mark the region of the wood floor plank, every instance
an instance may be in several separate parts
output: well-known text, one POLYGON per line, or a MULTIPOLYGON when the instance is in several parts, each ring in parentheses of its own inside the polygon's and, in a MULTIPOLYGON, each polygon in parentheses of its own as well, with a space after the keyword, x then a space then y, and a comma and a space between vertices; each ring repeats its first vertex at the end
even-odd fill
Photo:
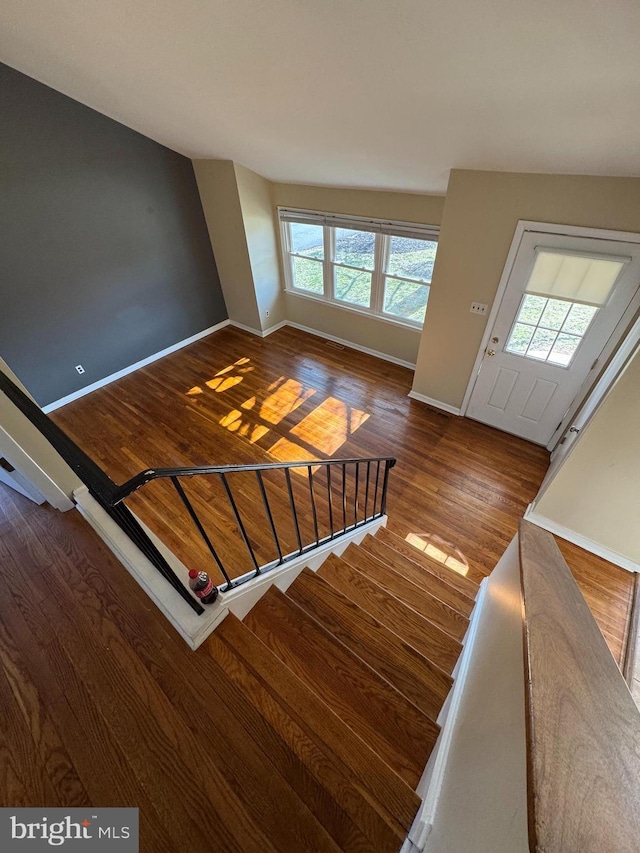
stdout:
POLYGON ((438 575, 450 585, 457 589, 472 601, 476 598, 478 590, 478 584, 454 570, 450 569, 434 560, 387 528, 381 526, 376 535, 377 539, 417 563, 424 566, 430 572, 438 575))
MULTIPOLYGON (((409 534, 441 543, 468 564, 466 581, 477 583, 490 573, 517 530, 518 521, 535 495, 548 466, 548 452, 542 448, 471 420, 449 415, 407 397, 412 381, 411 371, 349 349, 347 373, 343 353, 327 346, 323 339, 286 327, 261 340, 231 326, 57 410, 51 417, 119 482, 150 466, 274 462, 284 441, 291 450, 310 451, 304 435, 304 418, 325 400, 338 400, 348 413, 355 409, 369 416, 355 429, 345 429, 344 423, 326 421, 326 430, 313 436, 315 457, 392 455, 398 458, 389 480, 388 530, 404 540, 409 534), (293 410, 290 397, 281 390, 287 383, 297 383, 300 397, 314 392, 293 410), (344 443, 331 453, 322 449, 336 444, 336 433, 344 443), (216 380, 228 376, 234 381, 224 386, 216 380), (267 430, 257 437, 256 427, 267 430)), ((170 490, 150 486, 133 496, 133 508, 189 566, 208 567, 215 574, 206 551, 170 490)), ((210 501, 206 488, 193 484, 208 524, 232 565, 246 567, 246 552, 228 539, 234 523, 210 501)), ((605 626, 618 655, 629 616, 622 598, 612 608, 615 631, 605 626)), ((607 593, 600 588, 588 591, 594 607, 607 593)), ((277 523, 288 524, 285 501, 280 501, 277 523)), ((602 620, 608 613, 607 606, 596 615, 602 620)), ((603 565, 602 576, 606 579, 611 570, 603 565)), ((588 579, 577 578, 588 589, 588 579)))
POLYGON ((468 626, 468 620, 460 614, 402 575, 396 572, 365 549, 357 547, 352 544, 342 553, 342 558, 367 575, 434 624, 458 642, 462 641, 468 626))
POLYGON ((376 672, 337 640, 294 602, 272 587, 244 620, 246 625, 318 696, 366 742, 375 742, 377 752, 394 771, 412 787, 416 785, 433 741, 432 724, 424 714, 390 684, 382 681, 376 672))
POLYGON ((385 821, 351 773, 346 772, 332 750, 312 731, 304 730, 219 637, 214 633, 207 642, 207 652, 216 662, 214 689, 268 753, 278 769, 322 822, 342 850, 375 853, 387 849, 395 851, 398 846, 398 835, 385 821))
POLYGON ((360 546, 375 556, 381 561, 416 584, 465 617, 469 616, 473 607, 473 603, 467 596, 463 594, 425 566, 419 565, 413 560, 391 547, 385 542, 369 535, 363 541, 360 546))
POLYGON ((304 682, 245 625, 230 614, 223 622, 217 634, 276 698, 285 703, 289 712, 303 728, 311 727, 315 736, 324 738, 324 742, 340 759, 345 767, 355 774, 363 788, 371 793, 379 808, 386 808, 386 820, 390 827, 394 827, 400 840, 404 838, 419 805, 419 800, 413 789, 392 768, 390 762, 381 759, 377 744, 375 752, 367 747, 367 743, 327 704, 316 693, 307 689, 304 682))
POLYGON ((380 622, 349 599, 324 579, 309 569, 305 569, 288 589, 287 595, 314 617, 336 637, 426 714, 434 723, 430 733, 433 738, 431 748, 435 743, 439 730, 435 722, 452 684, 452 678, 380 622))
POLYGON ((129 644, 110 619, 101 618, 100 612, 85 595, 85 612, 90 613, 92 622, 111 651, 113 660, 126 672, 140 700, 147 703, 149 715, 154 715, 161 729, 159 736, 179 740, 185 763, 190 763, 187 745, 192 738, 194 748, 201 737, 208 739, 210 732, 216 732, 215 747, 206 755, 198 752, 203 774, 212 779, 201 785, 211 798, 214 790, 219 790, 220 804, 224 801, 226 810, 231 816, 235 800, 237 814, 242 806, 246 813, 238 823, 243 826, 242 843, 250 846, 250 834, 253 830, 258 838, 262 834, 279 850, 297 846, 332 853, 338 849, 308 811, 272 767, 268 767, 262 751, 256 749, 226 706, 216 702, 197 702, 188 680, 180 686, 176 675, 172 678, 172 664, 170 659, 160 659, 158 666, 138 648, 136 656, 131 654, 129 644), (170 727, 165 722, 171 710, 175 711, 170 727), (142 665, 142 661, 153 670, 153 677, 142 665), (252 825, 261 827, 259 833, 252 829, 252 825), (274 810, 274 803, 279 803, 280 810, 274 810))
POLYGON ((419 652, 427 654, 432 661, 445 672, 451 673, 462 649, 461 644, 439 629, 410 607, 373 581, 365 574, 334 555, 330 555, 323 563, 317 574, 326 580, 386 626, 419 652))

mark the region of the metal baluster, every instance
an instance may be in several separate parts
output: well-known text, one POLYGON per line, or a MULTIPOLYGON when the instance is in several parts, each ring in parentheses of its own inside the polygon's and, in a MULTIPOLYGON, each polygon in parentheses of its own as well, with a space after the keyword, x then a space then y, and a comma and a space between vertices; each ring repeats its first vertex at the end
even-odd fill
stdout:
POLYGON ((380 464, 380 460, 377 460, 376 477, 375 482, 375 486, 373 504, 373 517, 376 517, 377 514, 376 507, 378 492, 379 482, 380 464))
POLYGON ((278 537, 274 521, 263 480, 262 472, 257 469, 256 474, 263 502, 277 551, 280 563, 283 563, 283 556, 278 537))
POLYGON ((347 524, 346 523, 346 466, 343 462, 342 467, 342 503, 343 525, 343 530, 346 531, 347 524))
POLYGON ((234 499, 225 474, 221 473, 220 477, 236 520, 241 536, 248 551, 255 568, 256 574, 260 574, 260 569, 243 523, 234 499))
POLYGON ((354 502, 354 526, 357 526, 358 521, 357 514, 358 505, 359 483, 359 464, 360 463, 356 462, 355 469, 355 479, 354 502))
POLYGON ((316 542, 316 544, 319 544, 319 532, 317 514, 313 487, 312 474, 312 470, 311 466, 307 466, 308 479, 313 519, 316 542))
POLYGON ((177 477, 173 476, 171 480, 176 490, 202 537, 227 584, 228 589, 231 585, 231 580, 225 569, 200 520, 177 477))
POLYGON ((389 472, 391 466, 389 462, 385 461, 384 479, 383 483, 381 503, 381 515, 385 515, 386 509, 387 493, 389 472))
POLYGON ((335 538, 334 537, 334 525, 333 516, 332 499, 331 476, 331 465, 326 465, 327 485, 328 500, 329 512, 329 519, 331 534, 331 539, 335 538))
POLYGON ((298 544, 298 551, 300 555, 303 550, 301 535, 297 515, 290 473, 290 468, 285 468, 284 470, 293 520, 298 544))
POLYGON ((364 514, 364 518, 366 522, 368 516, 367 514, 368 500, 370 481, 370 461, 367 461, 366 466, 366 487, 365 491, 364 514))

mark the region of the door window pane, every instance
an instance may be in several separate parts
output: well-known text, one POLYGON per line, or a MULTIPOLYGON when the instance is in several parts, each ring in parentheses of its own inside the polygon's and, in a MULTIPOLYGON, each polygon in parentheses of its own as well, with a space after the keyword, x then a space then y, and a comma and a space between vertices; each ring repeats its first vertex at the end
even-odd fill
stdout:
POLYGON ((545 328, 559 330, 563 324, 571 307, 571 303, 559 300, 549 299, 539 322, 539 325, 545 328))
POLYGON ((554 331, 538 328, 535 332, 533 336, 527 352, 527 357, 535 359, 546 360, 556 339, 557 335, 554 331))
POLYGON ((542 297, 525 294, 504 350, 513 354, 544 361, 564 367, 568 367, 575 355, 585 334, 597 312, 598 308, 563 300, 542 297))
POLYGON ((544 297, 525 295, 517 318, 518 322, 530 323, 534 325, 537 324, 541 317, 547 301, 544 297))
POLYGON ((431 282, 437 247, 437 242, 405 237, 391 236, 390 241, 388 262, 386 271, 391 274, 427 282, 431 282))
POLYGON ((580 343, 581 337, 562 333, 558 336, 547 360, 551 363, 567 366, 571 361, 580 343))
POLYGON ((387 276, 385 282, 383 311, 397 317, 417 322, 424 322, 429 292, 429 287, 423 284, 395 279, 387 276))
POLYGON ((339 300, 363 307, 370 307, 371 291, 371 274, 369 273, 343 267, 335 267, 335 298, 339 300))
POLYGON ((347 265, 372 270, 374 266, 375 244, 375 233, 349 229, 335 228, 335 258, 336 262, 347 265))
POLYGON ((324 294, 323 271, 323 263, 319 261, 293 256, 293 284, 295 288, 321 295, 324 294))
POLYGON ((509 352, 522 355, 526 354, 527 350, 536 327, 518 323, 514 327, 506 348, 509 352))
POLYGON ((290 223, 291 249, 293 253, 302 255, 312 258, 322 259, 324 256, 323 226, 319 225, 295 223, 290 223))
POLYGON ((569 332, 583 336, 586 332, 598 309, 593 306, 574 304, 572 307, 568 317, 563 326, 563 331, 569 332))

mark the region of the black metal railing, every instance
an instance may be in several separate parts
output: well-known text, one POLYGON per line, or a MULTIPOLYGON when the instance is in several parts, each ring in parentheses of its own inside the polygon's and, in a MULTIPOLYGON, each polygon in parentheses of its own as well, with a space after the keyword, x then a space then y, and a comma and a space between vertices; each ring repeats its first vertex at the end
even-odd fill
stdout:
POLYGON ((211 561, 212 576, 224 592, 296 557, 306 553, 385 514, 389 472, 397 460, 387 457, 259 464, 148 469, 119 486, 4 373, 0 370, 0 391, 19 408, 76 473, 94 498, 197 614, 204 614, 204 608, 186 587, 125 502, 135 492, 144 487, 151 488, 153 481, 169 483, 177 496, 175 515, 186 512, 186 520, 194 527, 211 561))
POLYGON ((366 458, 261 464, 187 467, 145 470, 115 490, 111 504, 115 509, 134 493, 155 481, 170 483, 183 513, 197 533, 209 556, 213 577, 220 576, 219 591, 225 592, 384 515, 386 511, 389 472, 397 461, 391 457, 366 458), (237 537, 219 536, 221 530, 228 530, 231 525, 235 530, 237 537), (213 502, 215 514, 209 510, 213 502))

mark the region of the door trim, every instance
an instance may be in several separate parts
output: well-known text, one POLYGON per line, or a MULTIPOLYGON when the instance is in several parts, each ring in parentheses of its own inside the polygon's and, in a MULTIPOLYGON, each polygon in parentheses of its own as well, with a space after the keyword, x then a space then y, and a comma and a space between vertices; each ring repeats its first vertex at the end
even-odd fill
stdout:
MULTIPOLYGON (((492 306, 487 319, 482 339, 470 376, 460 410, 462 416, 466 415, 491 333, 494 326, 523 237, 528 232, 605 240, 640 244, 640 234, 629 232, 539 222, 527 220, 519 220, 517 224, 492 306)), ((602 352, 603 357, 608 358, 619 341, 615 336, 619 329, 625 329, 624 323, 628 323, 639 306, 640 290, 630 304, 602 352)), ((548 449, 556 445, 569 424, 570 417, 574 414, 576 401, 582 402, 591 389, 587 388, 579 391, 559 428, 551 438, 548 449)))

